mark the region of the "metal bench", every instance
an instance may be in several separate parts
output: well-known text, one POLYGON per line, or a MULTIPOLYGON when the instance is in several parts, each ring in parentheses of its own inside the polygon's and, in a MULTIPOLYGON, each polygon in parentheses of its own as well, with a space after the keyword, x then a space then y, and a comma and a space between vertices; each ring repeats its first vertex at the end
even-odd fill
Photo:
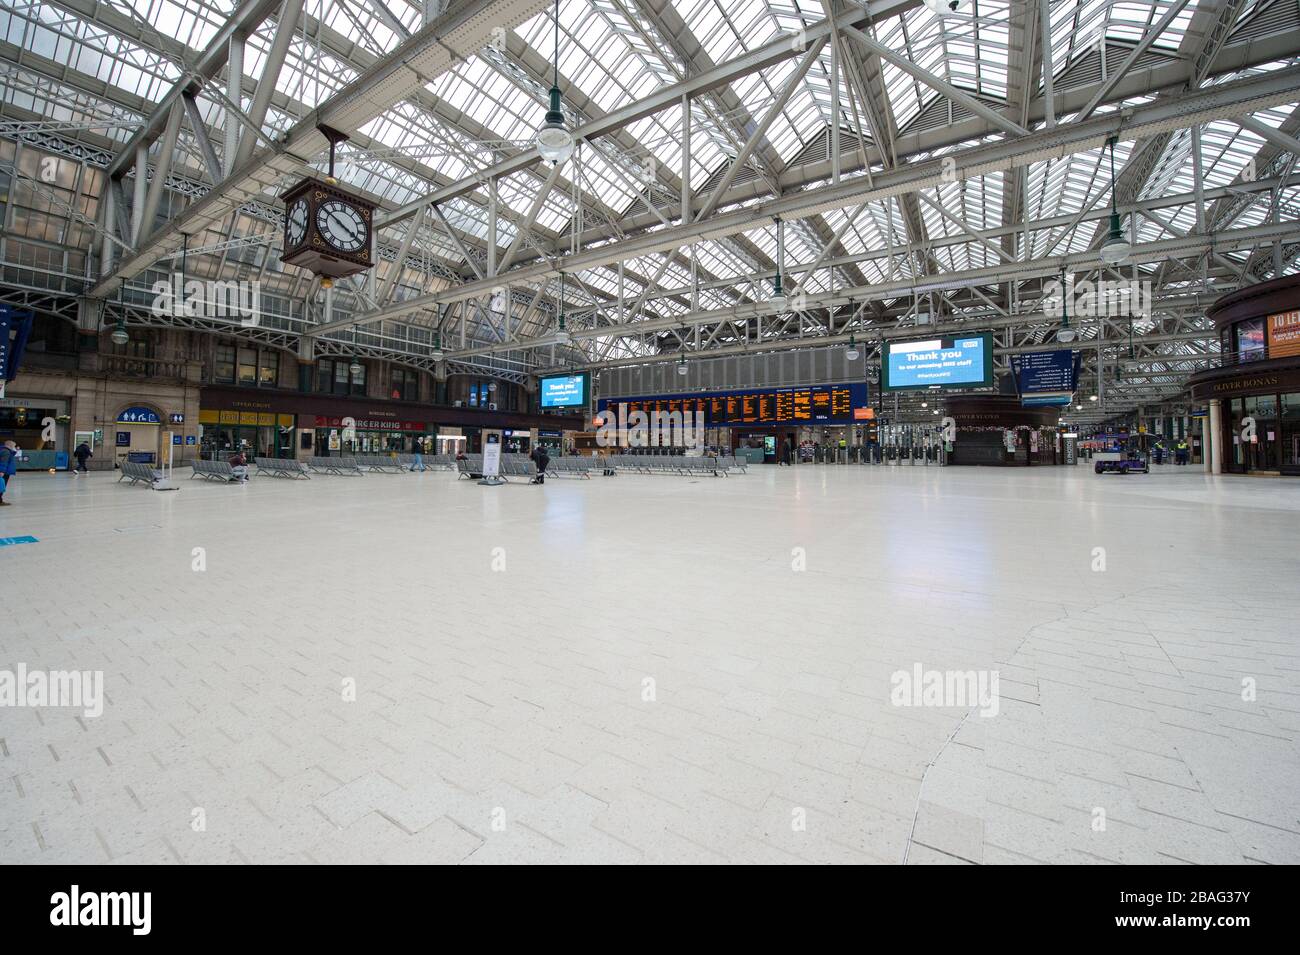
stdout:
POLYGON ((357 465, 372 472, 389 473, 401 473, 405 470, 397 458, 384 455, 358 455, 355 459, 357 465))
POLYGON ((129 484, 142 483, 152 486, 154 482, 162 479, 162 471, 148 465, 124 461, 121 465, 121 474, 117 483, 127 479, 129 484))
POLYGON ((340 475, 350 474, 363 475, 363 470, 353 457, 327 457, 313 456, 308 459, 307 465, 313 472, 340 475))
POLYGON ((230 465, 225 461, 196 460, 191 463, 192 472, 191 480, 197 477, 225 483, 237 480, 230 465))
POLYGON ((258 469, 257 474, 266 474, 272 477, 295 479, 311 479, 305 465, 297 460, 256 457, 255 462, 258 469))
POLYGON ((591 459, 578 456, 561 456, 550 459, 547 473, 559 476, 566 476, 589 479, 592 466, 591 459))
POLYGON ((472 454, 456 460, 456 466, 459 478, 477 479, 482 477, 483 463, 481 454, 472 454))

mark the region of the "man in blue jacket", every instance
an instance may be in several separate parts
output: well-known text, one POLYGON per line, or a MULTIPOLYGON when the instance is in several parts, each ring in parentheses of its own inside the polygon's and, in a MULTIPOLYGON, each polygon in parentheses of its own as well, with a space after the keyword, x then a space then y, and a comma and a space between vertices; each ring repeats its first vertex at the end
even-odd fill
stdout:
POLYGON ((4 493, 16 472, 18 456, 17 446, 14 441, 10 440, 4 442, 0 449, 0 506, 8 506, 12 503, 3 500, 4 493))

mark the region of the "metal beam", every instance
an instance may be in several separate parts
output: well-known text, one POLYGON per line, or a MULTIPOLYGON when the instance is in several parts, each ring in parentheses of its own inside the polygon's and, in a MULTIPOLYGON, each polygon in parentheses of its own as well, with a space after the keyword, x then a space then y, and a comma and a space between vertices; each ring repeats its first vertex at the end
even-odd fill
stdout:
POLYGON ((1014 137, 1028 135, 1028 130, 1004 116, 1004 115, 903 56, 868 36, 855 27, 846 27, 841 33, 856 40, 877 56, 889 62, 952 101, 960 104, 1014 137))
MULTIPOLYGON (((1103 146, 1111 134, 1127 139, 1227 118, 1250 111, 1293 101, 1300 78, 1300 66, 1289 66, 1278 70, 1212 86, 1177 98, 1138 105, 1121 115, 1100 117, 1084 122, 1068 122, 1018 138, 970 146, 942 157, 903 166, 877 174, 874 188, 861 179, 819 186, 714 217, 635 236, 566 257, 563 267, 567 273, 660 252, 667 252, 701 239, 724 237, 778 217, 788 220, 868 201, 882 200, 943 184, 945 159, 952 158, 962 176, 973 177, 1023 166, 1046 158, 1103 146)), ((358 321, 371 322, 400 317, 443 303, 482 296, 488 286, 483 279, 358 317, 358 321)), ((539 260, 516 269, 506 280, 513 284, 534 283, 559 274, 559 265, 539 260)))
POLYGON ((1084 120, 1090 117, 1097 106, 1101 104, 1139 58, 1177 17, 1187 5, 1190 0, 1175 0, 1153 28, 1146 33, 1127 56, 1118 69, 1108 75, 1100 87, 1078 115, 1078 120, 1084 120))
MULTIPOLYGON (((262 128, 276 88, 276 82, 283 67, 304 5, 304 0, 283 0, 272 44, 263 65, 253 99, 248 108, 247 117, 254 128, 262 128)), ((247 162, 257 145, 255 138, 249 134, 242 138, 233 163, 236 168, 247 162)))
POLYGON ((713 191, 694 217, 696 221, 705 219, 713 213, 722 197, 759 142, 765 138, 767 131, 803 81, 813 63, 817 60, 826 41, 822 39, 812 44, 800 65, 789 78, 775 102, 771 104, 765 116, 744 144, 713 191))

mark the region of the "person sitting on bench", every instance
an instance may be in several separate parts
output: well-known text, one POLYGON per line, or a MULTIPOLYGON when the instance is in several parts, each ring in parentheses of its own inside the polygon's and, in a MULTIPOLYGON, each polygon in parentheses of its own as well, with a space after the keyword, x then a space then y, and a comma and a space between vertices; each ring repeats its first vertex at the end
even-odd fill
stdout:
POLYGON ((241 483, 247 483, 248 479, 248 472, 247 459, 242 450, 238 449, 228 459, 233 475, 232 480, 241 483))

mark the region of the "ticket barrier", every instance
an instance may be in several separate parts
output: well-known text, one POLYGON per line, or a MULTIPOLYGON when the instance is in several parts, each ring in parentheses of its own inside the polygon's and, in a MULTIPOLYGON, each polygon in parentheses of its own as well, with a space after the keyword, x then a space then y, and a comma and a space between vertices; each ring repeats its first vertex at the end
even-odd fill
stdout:
POLYGON ((941 466, 946 464, 946 453, 943 446, 942 433, 937 427, 913 424, 880 426, 880 434, 884 464, 896 466, 941 466))

